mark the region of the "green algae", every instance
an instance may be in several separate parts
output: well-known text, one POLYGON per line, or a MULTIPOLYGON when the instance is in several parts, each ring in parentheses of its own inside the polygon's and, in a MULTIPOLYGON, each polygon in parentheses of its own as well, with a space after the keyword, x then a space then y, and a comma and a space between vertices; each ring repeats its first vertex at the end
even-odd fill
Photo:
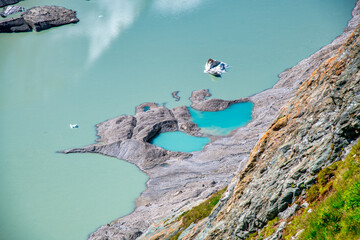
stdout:
POLYGON ((338 240, 356 239, 360 237, 360 139, 357 144, 353 146, 350 152, 343 161, 336 162, 320 171, 317 177, 317 183, 307 190, 306 195, 306 199, 311 205, 292 220, 285 230, 285 239, 289 239, 301 230, 302 232, 297 239, 340 239, 338 240))

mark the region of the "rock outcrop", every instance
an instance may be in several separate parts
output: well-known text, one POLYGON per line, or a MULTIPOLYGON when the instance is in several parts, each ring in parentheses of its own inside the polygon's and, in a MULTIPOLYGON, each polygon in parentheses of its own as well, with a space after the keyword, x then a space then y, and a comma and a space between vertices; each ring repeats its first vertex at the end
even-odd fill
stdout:
POLYGON ((289 205, 308 188, 314 183, 316 174, 322 168, 339 159, 345 148, 360 136, 360 28, 357 28, 342 46, 337 50, 336 55, 325 60, 300 87, 296 94, 281 110, 273 123, 251 152, 249 161, 246 166, 237 177, 238 182, 231 198, 218 209, 218 213, 213 216, 211 223, 199 231, 199 225, 181 239, 246 239, 252 233, 263 227, 270 220, 286 212, 289 205))
POLYGON ((247 102, 251 100, 248 98, 242 98, 234 100, 226 100, 212 98, 210 99, 207 98, 212 96, 208 89, 203 89, 201 90, 193 91, 192 96, 191 94, 190 101, 192 102, 191 107, 197 110, 202 111, 207 111, 212 112, 224 110, 230 106, 237 103, 247 102))
POLYGON ((23 17, 17 17, 19 18, 15 18, 3 21, 0 21, 0 33, 4 33, 21 32, 29 32, 33 30, 31 28, 24 19, 23 17))
MULTIPOLYGON (((90 152, 103 154, 126 160, 135 164, 149 176, 146 189, 137 201, 137 207, 133 213, 101 227, 88 238, 93 239, 165 239, 175 235, 178 231, 180 226, 177 216, 222 188, 228 187, 221 202, 209 217, 191 225, 180 235, 181 239, 245 239, 249 233, 263 227, 266 222, 287 209, 288 205, 309 186, 315 181, 314 175, 323 166, 338 159, 342 149, 354 139, 359 130, 359 45, 358 30, 353 33, 359 22, 360 1, 358 1, 351 20, 343 34, 330 44, 292 68, 280 74, 280 81, 272 88, 240 101, 252 101, 254 105, 251 122, 244 127, 235 130, 226 136, 214 138, 202 151, 189 154, 170 152, 156 147, 147 142, 159 132, 177 129, 194 135, 199 134, 184 107, 171 110, 151 104, 146 104, 137 108, 136 116, 123 116, 98 125, 99 143, 83 148, 72 149, 64 152, 90 152), (117 122, 125 124, 120 128, 116 127, 117 122)), ((194 109, 211 111, 221 110, 231 105, 232 101, 205 99, 210 95, 206 89, 194 93, 191 99, 194 109)))
POLYGON ((27 32, 32 30, 36 31, 40 31, 59 26, 72 23, 76 23, 80 20, 76 16, 76 12, 72 10, 57 6, 37 6, 29 9, 22 13, 20 17, 13 19, 9 19, 0 21, 0 33, 19 32, 27 32))
MULTIPOLYGON (((256 232, 277 216, 284 218, 291 216, 298 206, 294 205, 288 208, 299 196, 304 195, 304 191, 315 183, 316 175, 320 169, 340 159, 343 153, 352 142, 360 136, 360 27, 358 27, 350 34, 345 34, 348 38, 323 61, 300 86, 294 97, 281 109, 276 118, 251 152, 249 160, 245 168, 235 177, 233 182, 237 182, 233 189, 222 201, 208 218, 192 225, 181 234, 179 239, 246 239, 250 233, 256 232)), ((171 218, 171 224, 162 223, 158 225, 157 229, 148 231, 141 239, 155 239, 160 236, 173 236, 178 230, 176 218, 171 218)), ((285 225, 284 221, 271 239, 278 239, 282 237, 281 231, 285 225)), ((359 4, 353 14, 359 14, 359 4)))
POLYGON ((153 103, 145 103, 138 106, 136 112, 136 116, 124 115, 106 121, 97 125, 98 143, 81 148, 70 149, 62 152, 65 153, 78 153, 83 152, 98 153, 127 160, 137 165, 141 170, 145 171, 162 164, 167 160, 173 158, 183 159, 191 156, 191 154, 179 152, 171 152, 149 143, 151 140, 160 133, 172 131, 182 131, 188 134, 196 136, 202 136, 197 126, 190 121, 191 115, 186 107, 178 107, 171 110, 153 103))
POLYGON ((178 95, 179 91, 175 91, 173 92, 172 93, 172 97, 176 100, 174 101, 179 101, 180 99, 180 97, 178 95))
POLYGON ((24 0, 0 0, 0 8, 3 7, 10 5, 12 5, 20 2, 24 0))

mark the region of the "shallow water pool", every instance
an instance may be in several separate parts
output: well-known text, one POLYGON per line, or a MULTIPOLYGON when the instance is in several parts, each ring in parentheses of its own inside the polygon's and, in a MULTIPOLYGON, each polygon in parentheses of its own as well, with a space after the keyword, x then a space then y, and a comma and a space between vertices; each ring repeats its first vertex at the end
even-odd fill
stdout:
POLYGON ((213 112, 209 112, 199 111, 192 108, 188 108, 192 117, 192 121, 196 123, 201 129, 201 132, 212 135, 227 135, 231 131, 237 128, 244 126, 251 120, 251 116, 253 105, 251 102, 247 102, 243 103, 239 103, 231 105, 230 107, 222 111, 213 112))
POLYGON ((151 143, 158 146, 170 151, 192 152, 197 151, 201 151, 204 146, 211 141, 208 138, 191 136, 179 131, 175 131, 177 132, 170 132, 162 133, 160 134, 151 141, 151 143))

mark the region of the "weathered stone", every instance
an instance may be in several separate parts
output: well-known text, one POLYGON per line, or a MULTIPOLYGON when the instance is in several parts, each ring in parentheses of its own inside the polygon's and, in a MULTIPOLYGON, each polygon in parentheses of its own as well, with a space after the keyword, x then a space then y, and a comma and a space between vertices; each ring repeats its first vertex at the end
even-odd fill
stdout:
POLYGON ((292 199, 294 198, 295 194, 295 190, 293 189, 287 189, 283 194, 279 201, 280 205, 284 203, 288 203, 288 204, 292 203, 292 199))
POLYGON ((282 219, 286 219, 294 215, 297 210, 299 209, 299 205, 295 203, 296 204, 294 204, 290 207, 288 208, 284 211, 279 213, 279 217, 282 219))
POLYGON ((267 240, 277 240, 282 239, 282 232, 286 225, 286 222, 281 222, 278 228, 276 229, 275 233, 274 233, 270 236, 264 239, 267 240))
POLYGON ((172 97, 176 100, 174 101, 179 101, 180 99, 180 97, 178 95, 179 91, 175 91, 173 92, 172 93, 172 97))
POLYGON ((0 33, 4 33, 21 32, 28 32, 32 30, 30 27, 22 17, 17 17, 19 18, 14 18, 6 20, 0 21, 0 33))
POLYGON ((202 111, 212 111, 210 112, 223 110, 236 103, 246 102, 250 101, 249 98, 242 98, 234 100, 229 101, 220 99, 216 99, 212 98, 213 99, 206 99, 211 96, 210 92, 206 89, 202 89, 202 90, 193 91, 192 96, 189 98, 192 103, 191 107, 197 110, 202 111))
POLYGON ((24 12, 21 16, 24 18, 28 25, 30 25, 32 29, 36 31, 40 31, 59 26, 67 24, 80 22, 76 16, 76 12, 72 10, 67 9, 63 7, 55 6, 40 6, 31 8, 24 12))

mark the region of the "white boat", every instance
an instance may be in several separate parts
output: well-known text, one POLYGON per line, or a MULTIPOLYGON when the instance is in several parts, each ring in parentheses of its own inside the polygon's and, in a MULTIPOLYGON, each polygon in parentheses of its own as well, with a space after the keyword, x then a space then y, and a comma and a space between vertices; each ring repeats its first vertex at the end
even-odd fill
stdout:
POLYGON ((70 128, 78 128, 80 126, 77 124, 70 124, 70 128))
POLYGON ((204 73, 207 73, 212 75, 216 77, 221 77, 222 74, 228 71, 226 70, 231 67, 227 64, 223 62, 215 60, 210 58, 205 65, 205 68, 204 73))

